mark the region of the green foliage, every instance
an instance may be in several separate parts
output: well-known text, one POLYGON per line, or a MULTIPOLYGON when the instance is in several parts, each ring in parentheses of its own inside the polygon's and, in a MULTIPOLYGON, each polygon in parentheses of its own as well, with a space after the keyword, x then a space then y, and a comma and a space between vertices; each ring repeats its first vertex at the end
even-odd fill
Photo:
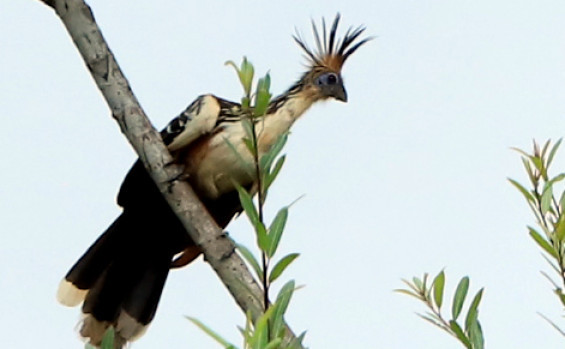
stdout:
MULTIPOLYGON (((559 183, 565 179, 565 173, 561 173, 554 176, 550 176, 550 167, 562 141, 560 138, 553 146, 549 139, 542 147, 534 141, 532 154, 519 149, 513 148, 521 154, 521 159, 529 180, 528 185, 523 185, 514 179, 509 179, 510 183, 515 186, 525 199, 535 217, 537 225, 541 231, 533 227, 528 226, 528 231, 533 240, 541 249, 544 257, 555 271, 561 286, 546 274, 545 275, 554 287, 554 292, 562 306, 565 306, 565 294, 562 290, 565 286, 565 216, 563 212, 565 205, 565 191, 558 189, 559 183)), ((565 336, 565 332, 549 319, 543 316, 554 328, 558 329, 561 334, 565 336)))
MULTIPOLYGON (((284 134, 276 140, 272 147, 260 155, 257 142, 256 118, 262 116, 267 110, 271 99, 269 74, 259 79, 255 93, 251 95, 254 72, 252 64, 245 57, 239 69, 231 60, 225 64, 233 66, 237 73, 245 94, 242 100, 242 107, 248 117, 243 123, 245 134, 243 141, 253 160, 253 165, 248 171, 257 181, 256 189, 258 198, 257 205, 253 199, 253 194, 239 184, 234 183, 239 195, 241 205, 252 226, 256 236, 257 246, 261 254, 261 264, 248 247, 237 245, 237 250, 250 266, 261 283, 264 295, 263 303, 265 309, 262 315, 253 321, 249 312, 247 315, 245 328, 240 329, 244 339, 243 349, 295 349, 302 348, 303 333, 289 342, 285 342, 286 329, 284 319, 291 298, 296 287, 294 281, 288 281, 281 289, 274 303, 269 301, 269 290, 271 283, 278 279, 285 270, 300 254, 291 253, 278 260, 272 268, 273 259, 279 246, 289 214, 289 206, 281 208, 267 228, 263 214, 263 208, 269 189, 279 173, 285 161, 285 156, 280 154, 287 140, 288 135, 284 134), (250 105, 254 96, 254 106, 250 105)), ((225 340, 217 333, 195 318, 187 317, 191 321, 225 348, 236 349, 237 347, 225 340)), ((228 145, 244 163, 243 155, 238 153, 233 144, 228 145)))
POLYGON ((469 277, 465 277, 460 280, 460 282, 457 287, 454 298, 452 308, 452 316, 455 321, 460 314, 463 306, 463 303, 467 294, 469 286, 469 277))
POLYGON ((268 257, 273 257, 277 249, 280 242, 285 225, 288 218, 288 207, 284 207, 280 209, 276 216, 273 220, 269 228, 269 243, 265 251, 268 257))
POLYGON ((470 281, 467 276, 463 277, 459 282, 452 301, 451 312, 451 319, 446 319, 442 314, 442 306, 444 302, 444 293, 446 277, 443 269, 434 279, 430 284, 428 284, 429 276, 427 273, 421 278, 414 277, 411 282, 407 280, 402 281, 409 287, 406 289, 398 289, 397 292, 409 295, 421 301, 427 306, 428 310, 424 314, 419 313, 418 316, 447 332, 458 340, 465 348, 472 349, 484 349, 484 339, 480 323, 478 319, 478 309, 483 293, 483 289, 480 289, 475 295, 468 308, 463 326, 457 320, 462 313, 463 307, 468 293, 470 281))
POLYGON ((238 68, 236 64, 232 61, 228 61, 224 64, 233 66, 237 73, 241 84, 244 90, 245 95, 242 99, 242 105, 244 109, 249 108, 251 100, 250 101, 251 89, 252 85, 254 76, 254 68, 252 64, 248 62, 246 57, 244 57, 240 67, 238 68))
POLYGON ((277 279, 282 273, 299 255, 298 253, 291 253, 280 259, 277 263, 273 268, 269 276, 269 282, 272 282, 271 283, 277 279))
POLYGON ((239 252, 249 264, 252 267, 260 281, 262 281, 263 276, 262 269, 257 260, 253 254, 248 248, 243 245, 239 244, 237 244, 237 249, 239 252))
POLYGON ((257 89, 254 111, 255 115, 258 116, 264 115, 269 105, 272 95, 269 90, 270 90, 270 75, 267 73, 264 78, 260 78, 258 82, 257 89))
POLYGON ((226 340, 223 338, 217 333, 197 319, 195 318, 186 316, 186 318, 215 340, 217 342, 225 348, 228 349, 234 349, 237 347, 226 340))
POLYGON ((240 81, 240 83, 244 91, 244 95, 242 98, 241 103, 243 110, 250 110, 253 117, 258 117, 264 115, 269 105, 272 95, 270 92, 270 86, 271 82, 270 75, 267 73, 264 77, 259 79, 254 96, 254 106, 251 107, 252 96, 251 92, 254 78, 254 66, 244 57, 239 68, 237 66, 232 60, 228 61, 224 64, 231 66, 235 69, 240 81))

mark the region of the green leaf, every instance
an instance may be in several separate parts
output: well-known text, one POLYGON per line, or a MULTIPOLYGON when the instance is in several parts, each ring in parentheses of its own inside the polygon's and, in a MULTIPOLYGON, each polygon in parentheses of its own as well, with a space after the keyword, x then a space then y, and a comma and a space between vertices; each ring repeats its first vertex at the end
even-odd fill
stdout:
POLYGON ((394 292, 405 294, 416 298, 420 300, 422 300, 422 297, 418 294, 412 291, 405 289, 395 289, 394 292))
POLYGON ((253 226, 256 226, 259 221, 259 217, 258 212, 252 200, 251 196, 245 188, 238 184, 239 183, 234 182, 236 188, 238 192, 240 201, 244 210, 250 221, 253 226))
MULTIPOLYGON (((253 123, 250 119, 246 118, 242 120, 242 125, 244 129, 245 133, 247 139, 251 140, 254 138, 253 135, 254 130, 253 129, 253 123)), ((255 153, 254 149, 257 148, 253 145, 252 145, 250 150, 251 154, 254 154, 255 153)))
POLYGON ((554 291, 556 295, 557 295, 561 302, 563 306, 564 304, 565 306, 565 295, 561 289, 562 288, 556 288, 554 291))
POLYGON ((227 66, 232 66, 238 75, 239 78, 239 69, 235 63, 234 61, 230 60, 227 61, 223 64, 227 66))
POLYGON ((456 321, 450 319, 449 324, 451 329, 454 333, 455 335, 466 347, 467 348, 471 349, 472 348, 471 344, 469 340, 456 321))
POLYGON ((252 343, 254 349, 262 349, 266 346, 269 341, 268 335, 269 331, 268 327, 270 320, 274 313, 275 309, 271 307, 264 313, 258 318, 255 324, 255 329, 253 334, 252 343))
POLYGON ((557 223, 556 223, 554 232, 557 239, 557 240, 562 242, 564 240, 565 236, 565 214, 562 214, 559 218, 557 223))
POLYGON ((263 177, 264 175, 263 184, 263 191, 266 192, 274 181, 278 175, 285 161, 286 157, 285 155, 284 155, 279 158, 278 159, 273 168, 271 172, 265 171, 263 171, 263 177))
POLYGON ((437 316, 436 316, 433 314, 428 313, 425 315, 417 313, 416 314, 417 316, 437 327, 445 329, 443 325, 437 320, 437 316))
POLYGON ((291 253, 282 258, 273 268, 269 276, 269 282, 271 283, 277 279, 282 273, 299 255, 298 253, 291 253))
POLYGON ((525 168, 531 183, 535 186, 537 182, 537 179, 533 169, 532 170, 531 162, 527 159, 529 158, 522 157, 521 159, 525 168))
POLYGON ((248 61, 246 57, 244 57, 241 66, 239 73, 240 80, 245 92, 246 96, 249 96, 251 92, 251 87, 253 82, 254 72, 254 68, 252 64, 248 61))
POLYGON ((417 277, 413 277, 412 281, 418 291, 423 291, 424 289, 422 281, 418 278, 417 277))
POLYGON ((553 196, 553 191, 552 186, 548 183, 546 183, 545 187, 542 193, 541 202, 541 209, 543 214, 546 214, 549 210, 550 209, 553 196))
POLYGON ((553 186, 553 184, 557 183, 565 179, 565 173, 560 173, 560 174, 554 177, 548 181, 548 184, 553 186))
POLYGON ((252 140, 248 138, 244 138, 242 139, 250 154, 254 154, 256 149, 254 145, 252 140))
POLYGON ((271 330, 273 334, 279 333, 282 329, 284 325, 284 315, 287 309, 295 288, 295 284, 294 280, 290 280, 282 287, 278 294, 275 302, 269 310, 274 309, 274 311, 271 323, 271 330))
POLYGON ((115 330, 111 325, 106 331, 101 342, 100 349, 114 349, 115 330))
POLYGON ((418 289, 416 285, 412 283, 405 279, 401 279, 403 283, 404 283, 412 290, 417 294, 419 294, 421 293, 420 289, 418 289))
POLYGON ((268 339, 268 333, 267 329, 263 326, 254 329, 252 340, 250 343, 251 344, 253 349, 261 349, 265 346, 266 346, 268 339))
POLYGON ((513 147, 509 148, 519 153, 525 157, 528 158, 531 156, 528 153, 523 150, 519 148, 513 147))
POLYGON ((264 78, 258 79, 260 80, 258 83, 258 92, 269 92, 271 83, 270 73, 267 73, 264 78))
POLYGON ((282 338, 275 338, 270 342, 263 348, 260 349, 278 349, 280 345, 282 342, 282 338))
POLYGON ((260 162, 260 167, 263 172, 270 172, 270 169, 275 159, 279 154, 282 150, 288 139, 288 132, 285 132, 277 138, 275 142, 265 154, 261 157, 260 162))
POLYGON ((552 148, 548 157, 546 166, 549 168, 557 151, 562 141, 562 138, 560 138, 555 144, 552 148))
POLYGON ((433 288, 434 300, 439 310, 441 308, 443 299, 443 294, 445 282, 445 274, 443 270, 436 276, 432 284, 433 288))
MULTIPOLYGON (((248 174, 248 175, 252 177, 256 175, 255 174, 253 163, 251 163, 245 160, 242 155, 232 143, 226 138, 224 138, 224 140, 230 149, 234 153, 238 160, 243 166, 243 167, 248 174)), ((237 186, 237 182, 233 185, 237 186)))
POLYGON ((479 321, 476 321, 471 325, 470 330, 469 337, 472 344, 472 348, 475 349, 483 349, 484 347, 484 341, 482 329, 479 321))
POLYGON ((232 61, 225 61, 225 65, 231 66, 235 69, 245 93, 246 96, 249 96, 251 91, 251 87, 253 79, 254 71, 253 65, 249 62, 248 62, 246 57, 243 57, 243 60, 239 69, 236 64, 232 61))
POLYGON ((251 266, 261 281, 262 281, 263 274, 260 266, 257 260, 254 256, 249 249, 248 249, 243 245, 239 244, 235 245, 240 253, 244 258, 251 266))
POLYGON ((186 316, 186 318, 194 324, 211 337, 225 348, 231 348, 235 349, 237 347, 236 346, 230 343, 210 328, 197 319, 195 318, 186 316))
POLYGON ((422 287, 423 285, 423 290, 425 290, 428 289, 428 291, 428 295, 429 293, 429 291, 428 286, 427 288, 427 283, 429 275, 428 273, 424 273, 422 280, 423 284, 422 287))
POLYGON ((245 328, 242 332, 244 337, 244 349, 245 349, 249 346, 246 345, 252 341, 253 332, 252 329, 253 324, 251 312, 249 309, 246 313, 246 323, 245 328))
POLYGON ((474 297, 468 310, 465 322, 465 330, 468 334, 473 323, 474 324, 477 320, 478 322, 478 307, 482 298, 482 296, 484 288, 481 288, 474 297))
POLYGON ((264 115, 269 105, 272 94, 269 92, 270 86, 270 75, 267 73, 264 78, 259 79, 256 92, 255 105, 254 112, 254 116, 257 117, 264 115))
POLYGON ((542 159, 536 156, 529 156, 530 161, 532 162, 536 169, 541 173, 545 172, 543 171, 544 169, 542 159))
POLYGON ((288 218, 288 207, 282 207, 278 212, 274 219, 269 228, 269 234, 270 244, 266 254, 270 257, 274 255, 277 249, 288 218))
POLYGON ((550 144, 550 140, 547 140, 544 145, 541 151, 541 156, 540 156, 542 159, 545 158, 545 155, 548 149, 550 144))
POLYGON ((249 110, 250 106, 250 98, 246 96, 244 96, 243 98, 242 96, 241 102, 242 110, 246 111, 249 110))
POLYGON ((559 205, 562 209, 565 208, 565 192, 564 190, 560 198, 559 205))
POLYGON ((534 202, 534 198, 532 195, 526 188, 516 181, 512 179, 508 178, 509 182, 515 186, 523 195, 526 199, 527 200, 531 202, 534 202))
POLYGON ((466 276, 460 280, 455 293, 452 308, 452 320, 457 320, 457 319, 461 312, 465 298, 467 294, 469 286, 469 278, 466 276))
POLYGON ((537 314, 539 315, 545 320, 557 331, 563 336, 565 337, 565 331, 563 330, 556 324, 551 320, 544 315, 540 313, 537 314))
POLYGON ((549 254, 555 258, 557 258, 557 253, 551 244, 544 238, 533 228, 529 226, 528 225, 529 233, 529 234, 534 240, 545 252, 549 254))
MULTIPOLYGON (((542 254, 542 256, 550 266, 556 273, 561 274, 561 269, 552 261, 546 255, 542 254)), ((542 272, 541 272, 546 278, 554 284, 554 286, 558 287, 547 275, 546 273, 542 272)))
POLYGON ((251 311, 248 310, 245 314, 245 328, 242 328, 238 326, 236 327, 243 336, 243 349, 247 348, 247 344, 251 338, 252 334, 251 331, 251 327, 253 323, 251 319, 251 311))
POLYGON ((257 235, 257 243, 259 247, 263 252, 267 253, 271 244, 271 238, 267 233, 267 231, 263 223, 259 221, 255 226, 255 230, 257 235))

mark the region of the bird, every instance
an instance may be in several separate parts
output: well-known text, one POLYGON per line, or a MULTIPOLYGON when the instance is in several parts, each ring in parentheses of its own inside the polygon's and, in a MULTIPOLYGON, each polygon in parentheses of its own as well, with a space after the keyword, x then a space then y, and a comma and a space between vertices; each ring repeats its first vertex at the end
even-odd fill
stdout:
MULTIPOLYGON (((79 328, 79 335, 91 345, 99 346, 107 329, 112 326, 115 332, 115 348, 120 348, 143 334, 154 317, 170 269, 186 265, 198 257, 201 253, 169 206, 138 158, 126 176, 118 193, 117 202, 123 211, 115 220, 75 263, 61 281, 57 293, 57 299, 63 305, 72 307, 82 304, 82 319, 79 328)), ((160 134, 175 162, 182 167, 184 176, 217 224, 223 229, 242 211, 236 184, 253 192, 257 179, 247 169, 245 161, 253 161, 243 139, 246 135, 244 123, 246 112, 240 103, 232 102, 210 94, 200 96, 166 126, 160 134)), ((324 18, 320 30, 312 20, 315 49, 310 48, 297 30, 293 38, 305 55, 307 69, 295 83, 283 93, 271 100, 264 115, 254 120, 259 156, 265 154, 282 135, 287 133, 293 124, 315 103, 332 99, 346 103, 348 99, 341 72, 345 61, 372 37, 360 38, 365 30, 364 26, 350 27, 340 39, 337 34, 340 17, 338 12, 328 32, 324 18)))

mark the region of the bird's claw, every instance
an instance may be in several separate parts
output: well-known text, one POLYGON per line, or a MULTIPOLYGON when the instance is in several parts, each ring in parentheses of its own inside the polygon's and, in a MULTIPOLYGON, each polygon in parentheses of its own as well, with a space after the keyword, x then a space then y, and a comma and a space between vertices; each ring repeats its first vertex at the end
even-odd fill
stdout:
POLYGON ((165 167, 170 174, 169 179, 167 179, 166 183, 171 183, 175 181, 182 181, 186 180, 190 177, 189 176, 185 171, 185 165, 180 164, 172 162, 170 163, 165 165, 165 167))

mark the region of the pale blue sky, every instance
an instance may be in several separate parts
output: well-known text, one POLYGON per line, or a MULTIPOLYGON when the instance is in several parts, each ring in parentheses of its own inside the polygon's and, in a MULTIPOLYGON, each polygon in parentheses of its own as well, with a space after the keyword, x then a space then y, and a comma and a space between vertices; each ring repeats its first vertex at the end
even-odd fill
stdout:
MULTIPOLYGON (((257 72, 271 72, 275 94, 284 91, 303 71, 301 53, 291 38, 295 25, 310 39, 310 18, 332 17, 340 10, 343 26, 365 24, 370 35, 378 36, 349 59, 343 72, 350 103, 331 102, 313 107, 295 126, 287 146, 288 160, 270 198, 269 213, 305 194, 292 209, 281 253, 298 252, 302 254, 285 276, 307 286, 295 294, 287 319, 295 331, 308 330, 306 343, 312 348, 456 348, 459 344, 412 314, 423 309, 418 302, 391 291, 402 285, 399 279, 447 268, 449 293, 460 276, 470 275, 472 292, 486 286, 480 315, 489 348, 562 348, 565 340, 536 314, 537 310, 565 325, 559 305, 539 270, 549 270, 524 227, 534 222, 521 196, 505 181, 508 176, 525 181, 518 156, 509 147, 529 148, 531 140, 563 137, 565 126, 565 4, 561 1, 353 1, 267 2, 254 1, 209 2, 89 1, 99 24, 140 102, 159 129, 200 94, 210 92, 229 99, 239 99, 240 91, 234 72, 222 64, 228 59, 239 61, 244 54, 255 64, 257 72)), ((0 150, 4 170, 0 176, 0 324, 3 348, 81 348, 75 328, 80 310, 59 306, 54 297, 58 282, 72 264, 119 213, 114 197, 135 156, 117 127, 60 20, 39 1, 21 0, 0 3, 0 116, 4 130, 0 150)), ((182 316, 196 316, 239 345, 237 326, 245 319, 211 269, 200 260, 189 267, 171 273, 154 323, 134 348, 219 348, 205 335, 182 316)), ((227 228, 233 237, 251 246, 252 234, 243 218, 227 228)), ((563 150, 555 163, 556 171, 565 169, 563 150)))

